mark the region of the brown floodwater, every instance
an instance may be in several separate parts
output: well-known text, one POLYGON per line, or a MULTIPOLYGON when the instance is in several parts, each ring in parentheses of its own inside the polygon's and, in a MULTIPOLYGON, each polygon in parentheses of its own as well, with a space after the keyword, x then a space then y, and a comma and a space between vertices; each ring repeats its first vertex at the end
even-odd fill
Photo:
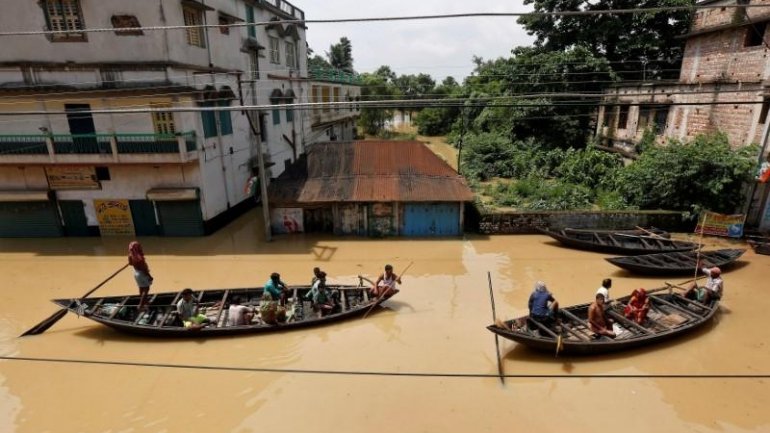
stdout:
MULTIPOLYGON (((535 281, 545 280, 562 305, 587 302, 605 276, 614 278, 614 298, 639 287, 659 287, 666 279, 634 277, 604 261, 605 255, 562 248, 545 236, 467 236, 463 239, 419 240, 375 240, 313 236, 279 237, 265 244, 255 210, 208 238, 142 238, 155 281, 153 291, 262 285, 277 270, 288 284, 308 284, 315 265, 323 268, 334 282, 355 284, 357 273, 374 277, 387 262, 398 272, 414 261, 404 279, 401 293, 368 317, 323 327, 278 334, 206 340, 165 341, 126 336, 70 314, 41 336, 18 338, 19 334, 56 311, 51 298, 80 296, 125 263, 126 238, 84 239, 0 240, 0 273, 3 277, 0 307, 0 432, 302 432, 307 431, 364 432, 593 431, 611 429, 626 432, 673 431, 719 432, 770 431, 770 352, 764 319, 770 308, 766 279, 770 272, 770 257, 747 252, 739 265, 725 273, 725 298, 715 322, 702 331, 664 344, 615 355, 585 358, 536 353, 501 339, 504 373, 519 375, 502 385, 496 377, 453 377, 429 374, 497 374, 494 336, 485 329, 492 319, 486 272, 491 272, 499 317, 524 315, 528 296, 535 281), (322 374, 328 371, 394 373, 402 375, 322 374), (402 373, 429 373, 425 376, 409 376, 402 373)), ((131 273, 124 271, 94 295, 124 294, 136 291, 131 273)), ((733 246, 729 240, 707 238, 708 246, 733 246)))

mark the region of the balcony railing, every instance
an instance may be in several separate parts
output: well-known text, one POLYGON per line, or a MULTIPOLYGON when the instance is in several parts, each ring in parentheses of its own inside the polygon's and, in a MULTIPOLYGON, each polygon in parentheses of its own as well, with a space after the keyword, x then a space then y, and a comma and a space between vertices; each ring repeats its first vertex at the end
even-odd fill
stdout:
POLYGON ((271 5, 285 14, 289 16, 293 17, 297 19, 304 20, 304 12, 287 1, 283 0, 265 0, 267 4, 271 5))
POLYGON ((48 154, 47 144, 45 135, 36 134, 34 135, 0 135, 0 156, 5 155, 15 155, 48 154))
POLYGON ((197 151, 197 141, 194 131, 175 134, 134 133, 98 134, 39 134, 17 135, 0 135, 0 158, 5 155, 48 155, 52 156, 80 154, 85 155, 110 155, 114 156, 130 154, 179 154, 197 151))
POLYGON ((337 69, 331 68, 313 67, 309 69, 309 75, 312 80, 324 81, 345 84, 362 85, 362 81, 359 75, 354 73, 351 73, 337 69))
POLYGON ((100 134, 76 134, 72 135, 54 134, 51 137, 55 154, 108 154, 112 153, 110 141, 112 135, 100 134))

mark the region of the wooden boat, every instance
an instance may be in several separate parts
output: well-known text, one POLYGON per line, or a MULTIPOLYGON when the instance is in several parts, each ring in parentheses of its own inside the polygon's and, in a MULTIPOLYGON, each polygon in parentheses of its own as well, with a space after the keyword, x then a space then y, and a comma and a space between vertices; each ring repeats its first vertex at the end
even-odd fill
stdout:
POLYGON ((651 309, 645 322, 641 326, 623 317, 624 304, 628 302, 630 296, 617 299, 607 310, 609 316, 624 329, 614 338, 603 336, 599 337, 590 330, 587 321, 589 303, 560 309, 561 331, 554 325, 545 325, 526 316, 504 322, 505 328, 495 324, 486 327, 492 332, 506 338, 535 349, 556 353, 557 338, 561 335, 561 354, 592 355, 630 349, 664 341, 698 329, 710 321, 718 309, 718 300, 712 301, 708 306, 686 299, 678 293, 655 294, 654 292, 669 289, 665 288, 650 291, 651 309))
POLYGON ((759 241, 749 240, 748 242, 757 254, 770 255, 770 242, 763 242, 759 241))
POLYGON ((667 238, 667 239, 671 237, 670 233, 664 230, 652 227, 647 229, 640 228, 628 229, 600 229, 566 228, 564 229, 565 231, 582 233, 609 233, 629 235, 640 236, 649 236, 667 238))
POLYGON ((607 258, 606 260, 615 265, 636 273, 652 275, 686 274, 695 272, 696 264, 699 255, 701 260, 711 266, 717 266, 721 268, 726 268, 733 264, 736 260, 744 254, 745 249, 723 249, 712 251, 703 251, 698 255, 697 251, 659 253, 624 257, 607 258))
POLYGON ((549 236, 566 246, 575 248, 608 253, 634 255, 661 252, 687 251, 695 249, 699 246, 695 243, 648 236, 637 236, 618 233, 590 231, 558 230, 540 229, 540 232, 549 236))
POLYGON ((320 325, 364 314, 375 305, 385 301, 389 296, 378 299, 369 294, 368 287, 360 286, 328 286, 332 294, 339 293, 338 307, 329 314, 322 317, 312 310, 310 303, 303 300, 311 286, 293 287, 293 292, 286 305, 287 319, 284 323, 270 324, 263 322, 259 314, 263 288, 245 288, 202 290, 194 291, 194 296, 197 300, 200 308, 212 323, 198 329, 184 328, 176 313, 176 304, 181 297, 182 291, 151 294, 149 299, 148 308, 145 312, 138 312, 139 295, 117 296, 87 298, 81 301, 70 299, 57 299, 52 302, 62 307, 102 324, 123 332, 152 337, 203 337, 260 333, 281 331, 320 325), (255 308, 255 318, 250 325, 228 326, 228 312, 230 301, 240 297, 240 304, 255 308))

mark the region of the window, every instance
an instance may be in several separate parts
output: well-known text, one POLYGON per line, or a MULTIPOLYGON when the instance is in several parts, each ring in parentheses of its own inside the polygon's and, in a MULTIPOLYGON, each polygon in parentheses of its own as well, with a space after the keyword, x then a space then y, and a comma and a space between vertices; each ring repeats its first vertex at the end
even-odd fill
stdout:
POLYGON ((273 37, 269 37, 269 55, 270 63, 276 64, 280 64, 280 53, 279 49, 280 39, 273 37))
MULTIPOLYGON (((204 31, 202 27, 185 28, 187 43, 190 45, 197 46, 205 49, 205 40, 204 31)), ((203 25, 203 11, 201 10, 189 7, 183 7, 184 22, 185 26, 199 26, 203 25)))
POLYGON ((637 127, 637 131, 644 131, 649 125, 651 120, 650 117, 652 113, 652 110, 650 106, 639 106, 639 114, 637 127))
MULTIPOLYGON (((333 90, 334 98, 334 102, 336 103, 340 102, 340 89, 339 87, 335 87, 333 90)), ((338 104, 335 108, 335 111, 339 112, 340 110, 340 108, 338 104)))
POLYGON ((662 105, 655 107, 654 122, 654 128, 657 135, 663 134, 665 130, 666 126, 667 118, 669 113, 670 107, 669 105, 662 105))
MULTIPOLYGON (((221 135, 229 135, 233 133, 232 122, 232 111, 226 110, 218 111, 220 124, 219 123, 220 131, 221 135)), ((230 107, 230 100, 221 99, 218 105, 222 107, 230 107)))
POLYGON ((618 120, 618 124, 617 128, 620 129, 625 129, 627 128, 629 108, 629 105, 620 105, 619 107, 618 120))
MULTIPOLYGON (((157 111, 159 112, 151 112, 154 130, 156 134, 173 135, 175 132, 173 113, 171 112, 157 111)), ((171 104, 164 103, 160 104, 151 104, 151 108, 157 109, 170 108, 171 104)))
POLYGON ((770 108, 770 99, 769 97, 765 97, 764 99, 763 97, 763 102, 759 117, 758 124, 765 124, 767 119, 768 112, 770 108))
POLYGON ((230 31, 229 27, 224 27, 232 24, 232 21, 226 17, 222 15, 219 15, 218 24, 222 27, 219 27, 221 34, 229 35, 230 31))
POLYGON ((78 31, 84 29, 84 24, 81 10, 79 0, 45 0, 45 14, 49 30, 54 31, 65 31, 68 33, 57 33, 50 36, 52 41, 59 41, 86 40, 86 34, 78 31))
POLYGON ((286 111, 286 121, 288 122, 292 122, 294 119, 294 109, 292 108, 287 108, 286 111))
POLYGON ((612 118, 613 107, 609 106, 604 106, 603 117, 602 125, 605 127, 610 127, 612 118))
MULTIPOLYGON (((212 111, 201 111, 201 118, 203 126, 204 133, 204 137, 207 138, 217 136, 216 112, 212 111)), ((202 108, 203 107, 211 107, 215 105, 211 102, 205 102, 200 104, 202 108)))
POLYGON ((279 125, 281 122, 280 110, 278 109, 273 109, 272 111, 273 125, 279 125))
MULTIPOLYGON (((250 6, 246 6, 246 19, 247 23, 252 24, 255 22, 254 15, 254 9, 250 6)), ((249 37, 256 38, 256 27, 252 25, 247 26, 247 33, 249 37)))
MULTIPOLYGON (((319 103, 321 102, 320 89, 319 87, 314 85, 312 88, 311 95, 312 99, 312 103, 319 103)), ((314 106, 313 109, 314 114, 318 114, 319 110, 318 106, 314 106)))
POLYGON ((252 80, 259 80, 259 72, 258 55, 258 51, 250 51, 249 55, 250 63, 250 76, 252 80))
POLYGON ((759 46, 764 43, 765 31, 767 26, 767 22, 758 22, 750 25, 746 27, 746 34, 744 40, 744 47, 748 47, 759 46))
MULTIPOLYGON (((331 97, 330 88, 327 86, 323 86, 322 89, 322 101, 323 103, 327 103, 331 102, 331 97)), ((324 106, 323 108, 323 112, 329 112, 330 110, 329 106, 324 106)))
POLYGON ((298 69, 296 53, 295 44, 291 42, 285 42, 286 60, 286 66, 292 69, 298 69))

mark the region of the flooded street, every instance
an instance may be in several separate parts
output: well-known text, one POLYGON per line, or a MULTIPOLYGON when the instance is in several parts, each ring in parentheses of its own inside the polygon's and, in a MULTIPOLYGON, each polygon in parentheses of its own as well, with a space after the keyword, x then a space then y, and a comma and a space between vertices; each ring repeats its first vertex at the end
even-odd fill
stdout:
MULTIPOLYGON (((0 305, 0 428, 1 432, 300 432, 312 430, 321 432, 526 431, 596 431, 608 422, 625 432, 659 431, 736 432, 770 431, 770 352, 762 318, 770 309, 766 278, 770 273, 770 258, 747 251, 739 264, 724 273, 725 299, 715 321, 701 330, 674 341, 614 355, 582 358, 532 352, 512 342, 500 339, 504 373, 519 376, 498 381, 494 337, 485 327, 492 322, 487 274, 491 272, 499 317, 526 315, 527 299, 535 281, 544 279, 562 306, 591 301, 603 277, 613 277, 612 297, 622 296, 639 287, 661 287, 666 278, 636 278, 603 260, 607 255, 562 248, 546 236, 468 236, 464 239, 418 240, 376 240, 322 236, 280 236, 268 245, 262 238, 256 209, 209 238, 141 238, 155 282, 151 291, 260 286, 276 270, 288 284, 309 284, 314 265, 327 272, 331 283, 356 284, 358 273, 373 278, 390 262, 398 273, 414 261, 403 280, 401 293, 365 319, 357 318, 329 326, 268 335, 181 341, 140 338, 120 334, 71 313, 42 335, 22 338, 17 336, 57 310, 49 299, 80 296, 125 264, 128 238, 0 239, 0 275, 5 276, 0 305), (451 377, 458 374, 487 375, 491 377, 451 377)), ((132 274, 126 270, 94 294, 99 296, 136 293, 132 274)), ((735 244, 723 239, 707 238, 709 246, 727 247, 735 244)))

